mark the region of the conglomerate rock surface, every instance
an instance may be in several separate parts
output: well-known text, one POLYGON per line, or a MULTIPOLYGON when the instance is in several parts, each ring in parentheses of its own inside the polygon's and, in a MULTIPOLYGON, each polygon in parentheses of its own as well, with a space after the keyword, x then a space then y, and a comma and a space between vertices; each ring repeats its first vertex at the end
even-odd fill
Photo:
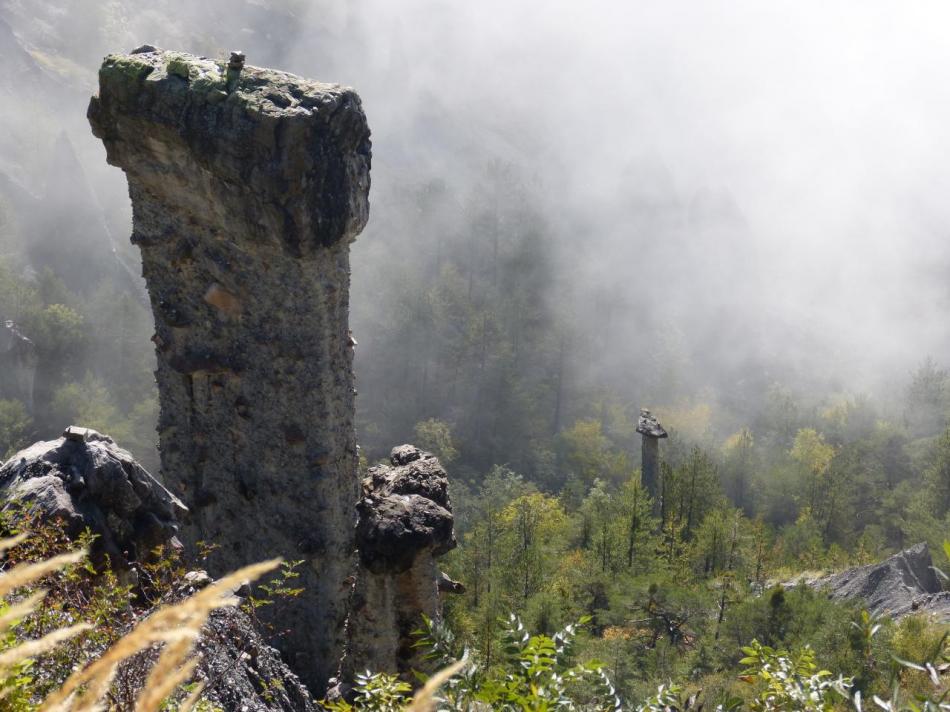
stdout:
POLYGON ((282 659, 278 651, 268 645, 249 616, 238 608, 227 607, 212 611, 196 645, 199 656, 196 678, 205 682, 204 699, 224 710, 239 710, 243 712, 314 712, 317 708, 308 690, 282 659))
POLYGON ((351 340, 348 331, 349 245, 367 221, 370 156, 369 132, 358 95, 353 90, 244 65, 241 55, 222 62, 144 46, 130 54, 107 56, 100 70, 100 94, 91 101, 88 114, 94 133, 104 141, 109 162, 125 170, 133 208, 132 241, 141 247, 144 273, 154 315, 160 403, 159 435, 163 478, 192 511, 181 529, 185 544, 203 540, 220 544, 207 563, 212 575, 272 556, 303 560, 300 598, 273 607, 282 648, 291 664, 318 695, 334 670, 342 648, 347 588, 354 542, 354 507, 358 492, 351 340))

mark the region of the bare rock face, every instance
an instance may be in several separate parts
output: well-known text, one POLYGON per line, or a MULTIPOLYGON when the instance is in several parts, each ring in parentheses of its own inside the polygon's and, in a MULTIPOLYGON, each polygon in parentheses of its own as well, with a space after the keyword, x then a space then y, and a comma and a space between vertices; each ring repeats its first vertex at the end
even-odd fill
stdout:
POLYGON ((833 600, 862 600, 872 613, 899 618, 914 613, 931 613, 941 622, 950 622, 950 593, 944 591, 934 570, 930 552, 926 543, 920 543, 879 563, 854 568, 814 581, 812 585, 828 592, 833 600))
POLYGON ((163 477, 192 511, 182 530, 186 544, 204 540, 222 544, 207 562, 213 575, 272 556, 303 560, 300 599, 273 607, 289 662, 319 694, 342 652, 345 585, 352 564, 354 507, 358 492, 351 344, 348 333, 349 245, 367 221, 370 156, 369 132, 359 98, 352 90, 245 65, 241 54, 224 63, 145 46, 128 55, 109 55, 100 69, 100 91, 87 112, 95 134, 104 141, 109 162, 126 171, 133 208, 133 242, 141 247, 144 273, 156 323, 157 376, 161 409, 159 429, 163 477))
POLYGON ((113 568, 119 571, 128 570, 135 561, 143 561, 154 548, 160 545, 178 547, 178 519, 187 513, 185 506, 110 438, 93 430, 71 426, 60 439, 35 444, 11 457, 0 469, 0 499, 6 507, 17 505, 25 507, 43 518, 61 520, 70 538, 76 538, 86 527, 98 535, 91 553, 94 561, 107 556, 113 568))
POLYGON ((0 398, 19 400, 30 413, 33 409, 33 401, 34 383, 37 366, 37 357, 33 342, 22 333, 15 322, 8 320, 0 324, 0 398))
POLYGON ((411 445, 393 448, 390 466, 374 466, 363 481, 363 496, 357 506, 359 517, 356 529, 361 571, 354 584, 352 607, 349 624, 351 638, 346 662, 365 669, 407 673, 412 667, 420 668, 411 633, 420 627, 422 613, 435 620, 441 617, 440 592, 459 592, 465 589, 439 572, 436 559, 456 546, 446 473, 436 457, 411 445))

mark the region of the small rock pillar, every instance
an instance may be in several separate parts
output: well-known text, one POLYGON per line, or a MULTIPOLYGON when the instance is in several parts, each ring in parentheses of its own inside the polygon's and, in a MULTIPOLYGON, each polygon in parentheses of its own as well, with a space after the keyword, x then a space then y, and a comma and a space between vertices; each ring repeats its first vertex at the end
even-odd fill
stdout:
POLYGON ((660 511, 660 478, 659 455, 659 439, 668 438, 668 434, 648 409, 640 409, 637 431, 642 437, 642 457, 641 482, 653 501, 654 514, 660 511))
POLYGON ((440 572, 436 559, 456 546, 446 473, 435 456, 409 444, 392 449, 390 466, 382 465, 371 468, 363 482, 363 496, 358 504, 357 543, 359 551, 359 572, 354 582, 350 616, 350 644, 341 672, 342 680, 352 679, 353 673, 367 669, 394 672, 413 682, 411 669, 424 670, 426 665, 413 645, 417 641, 411 633, 421 627, 423 613, 433 620, 441 619, 441 594, 463 592, 465 588, 440 572))
POLYGON ((132 241, 141 248, 144 274, 154 316, 160 404, 159 435, 163 478, 191 510, 180 531, 186 545, 202 540, 219 545, 207 562, 212 576, 274 555, 301 561, 302 596, 264 609, 281 634, 277 641, 291 665, 319 696, 335 670, 343 645, 347 577, 351 572, 358 484, 351 341, 348 334, 349 246, 368 220, 370 134, 358 95, 352 90, 246 64, 241 53, 220 61, 144 46, 127 55, 109 55, 99 71, 100 93, 91 100, 88 115, 94 134, 105 143, 108 161, 126 173, 133 210, 132 241))
POLYGON ((37 356, 33 342, 22 334, 15 322, 8 320, 0 323, 0 398, 19 400, 29 414, 34 412, 34 384, 37 367, 37 356))

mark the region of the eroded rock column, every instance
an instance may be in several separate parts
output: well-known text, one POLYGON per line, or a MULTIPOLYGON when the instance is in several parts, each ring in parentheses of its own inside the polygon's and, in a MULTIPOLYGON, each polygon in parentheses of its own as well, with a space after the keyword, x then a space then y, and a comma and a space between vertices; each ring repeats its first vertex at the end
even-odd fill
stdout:
POLYGON ((245 65, 241 55, 219 62, 145 46, 129 55, 107 56, 100 71, 100 91, 88 108, 93 131, 105 144, 109 162, 126 171, 133 208, 133 242, 139 245, 154 316, 161 412, 159 426, 162 472, 166 483, 192 511, 181 531, 186 544, 202 540, 220 545, 207 562, 213 575, 272 555, 303 560, 300 598, 271 606, 287 659, 319 694, 339 659, 354 537, 354 503, 358 496, 351 343, 348 332, 349 245, 367 221, 370 156, 369 132, 359 98, 352 90, 245 65))
POLYGON ((395 672, 414 682, 411 669, 426 669, 412 632, 422 627, 423 614, 434 620, 441 619, 441 593, 461 593, 464 588, 440 572, 436 560, 456 546, 447 475, 436 456, 410 445, 402 445, 391 450, 391 466, 379 465, 371 468, 362 484, 363 495, 358 504, 357 541, 360 569, 354 584, 349 625, 349 648, 341 672, 344 681, 365 669, 395 672))
POLYGON ((661 510, 659 440, 667 438, 668 434, 656 418, 648 409, 641 409, 638 421, 637 432, 642 435, 642 455, 641 482, 653 501, 653 510, 655 515, 659 514, 661 510))

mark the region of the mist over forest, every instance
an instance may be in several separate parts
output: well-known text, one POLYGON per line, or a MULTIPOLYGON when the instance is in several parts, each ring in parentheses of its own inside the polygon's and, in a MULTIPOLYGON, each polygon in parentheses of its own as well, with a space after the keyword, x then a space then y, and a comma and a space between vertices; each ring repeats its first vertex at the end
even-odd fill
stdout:
MULTIPOLYGON (((490 659, 498 617, 513 609, 541 631, 593 615, 597 654, 638 661, 613 666, 618 689, 634 698, 688 667, 659 653, 664 635, 703 674, 738 664, 733 652, 753 638, 791 647, 808 642, 846 671, 855 660, 839 650, 854 611, 823 608, 805 593, 790 604, 761 595, 783 576, 869 563, 923 540, 938 552, 950 526, 950 280, 950 162, 949 10, 941 2, 703 2, 368 0, 149 0, 0 0, 0 359, 0 460, 75 423, 107 432, 151 472, 160 476, 154 323, 138 248, 129 242, 132 214, 126 179, 90 131, 85 112, 104 56, 147 44, 222 60, 239 48, 251 64, 355 88, 373 133, 369 224, 352 246, 350 307, 361 467, 382 461, 394 445, 410 441, 436 454, 449 472, 460 543, 445 568, 461 580, 486 582, 461 603, 447 603, 447 620, 490 659), (662 512, 641 501, 639 409, 649 407, 671 434, 660 446, 664 481, 662 512), (621 612, 666 605, 682 613, 686 634, 659 633, 634 654, 621 612), (514 527, 530 509, 543 547, 516 551, 514 527), (35 371, 16 365, 23 338, 35 348, 35 371), (692 611, 719 605, 718 622, 697 623, 692 611), (773 613, 780 608, 801 625, 777 629, 773 613), (585 572, 586 582, 563 583, 573 570, 585 572), (701 583, 675 588, 687 573, 701 583)), ((910 660, 912 631, 894 627, 887 645, 910 660)))
MULTIPOLYGON (((353 328, 357 338, 364 441, 374 442, 374 427, 388 428, 384 443, 407 436, 420 415, 458 420, 473 396, 457 392, 484 390, 508 357, 492 335, 487 366, 463 374, 454 398, 445 398, 446 371, 477 337, 426 333, 424 323, 398 324, 458 279, 471 309, 491 311, 491 301, 518 293, 530 304, 486 327, 520 335, 545 358, 530 365, 545 380, 564 341, 565 420, 584 414, 606 393, 624 408, 673 404, 710 392, 719 418, 746 417, 741 404, 777 382, 810 401, 830 393, 872 394, 887 400, 890 419, 913 370, 928 354, 939 361, 947 346, 943 191, 949 178, 940 156, 949 103, 940 78, 948 51, 935 32, 934 5, 922 4, 892 17, 886 3, 870 3, 857 16, 848 3, 831 3, 817 16, 796 4, 667 5, 508 3, 467 8, 440 3, 162 3, 6 2, 3 9, 3 50, 7 65, 3 165, 9 203, 17 190, 73 198, 99 229, 76 225, 68 200, 45 200, 6 219, 5 251, 39 272, 84 239, 92 249, 77 263, 52 267, 71 289, 87 293, 113 249, 130 275, 138 275, 135 250, 126 244, 130 210, 120 172, 107 167, 85 124, 84 109, 102 55, 147 41, 214 57, 238 46, 256 63, 357 87, 372 123, 375 158, 371 225, 354 247, 353 328), (401 387, 424 401, 409 405, 401 387), (57 175, 67 186, 48 185, 57 175)), ((116 287, 135 296, 131 278, 116 287)))

